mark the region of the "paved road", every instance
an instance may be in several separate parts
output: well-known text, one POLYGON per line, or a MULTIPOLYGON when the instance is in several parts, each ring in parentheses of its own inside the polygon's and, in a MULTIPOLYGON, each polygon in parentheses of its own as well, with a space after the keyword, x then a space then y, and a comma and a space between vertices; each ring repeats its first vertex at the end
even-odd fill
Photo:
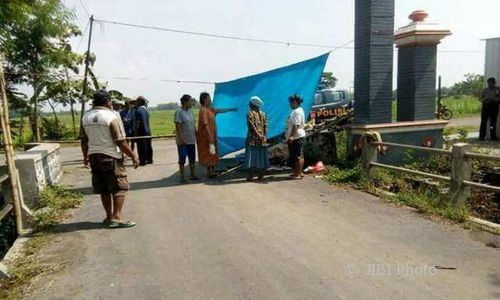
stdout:
POLYGON ((455 127, 468 126, 472 126, 476 128, 479 128, 480 124, 480 117, 478 116, 473 116, 475 117, 458 118, 454 118, 449 121, 449 123, 448 127, 455 127))
MULTIPOLYGON (((272 177, 267 184, 247 183, 236 175, 223 182, 204 182, 182 186, 177 185, 174 144, 164 141, 155 144, 156 165, 129 172, 132 186, 125 212, 139 224, 133 229, 106 230, 98 224, 104 216, 97 196, 87 194, 83 207, 74 212, 74 216, 58 227, 55 241, 44 252, 46 257, 64 264, 64 269, 53 277, 43 279, 40 292, 32 295, 32 299, 489 299, 500 298, 500 250, 484 245, 495 237, 428 220, 409 209, 395 207, 365 193, 330 187, 320 180, 307 178, 302 182, 284 180, 284 175, 272 177), (456 267, 456 270, 434 270, 432 266, 456 267)), ((90 175, 75 162, 79 157, 75 148, 67 148, 62 150, 66 169, 65 182, 88 192, 90 175)))

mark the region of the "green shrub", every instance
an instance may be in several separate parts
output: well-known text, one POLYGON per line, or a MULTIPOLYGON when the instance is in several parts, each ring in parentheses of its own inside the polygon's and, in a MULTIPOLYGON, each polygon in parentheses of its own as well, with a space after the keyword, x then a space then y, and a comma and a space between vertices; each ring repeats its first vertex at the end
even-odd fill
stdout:
POLYGON ((453 112, 453 117, 456 118, 471 116, 478 115, 481 111, 481 103, 478 98, 467 96, 461 96, 454 98, 447 98, 443 100, 444 105, 453 112))
POLYGON ((74 133, 63 123, 52 118, 42 118, 42 126, 43 138, 47 140, 65 140, 73 138, 74 133))
POLYGON ((63 210, 78 207, 82 201, 82 195, 79 193, 73 192, 61 186, 48 186, 39 194, 39 207, 34 213, 32 225, 35 231, 45 231, 58 222, 63 210))
POLYGON ((40 195, 40 199, 39 199, 41 207, 48 207, 60 210, 66 209, 75 208, 81 204, 82 198, 82 194, 71 191, 66 188, 61 186, 53 185, 48 187, 44 189, 40 195))
MULTIPOLYGON (((324 179, 331 183, 351 184, 355 187, 362 189, 368 192, 377 193, 384 190, 391 193, 382 197, 391 202, 412 207, 423 213, 431 215, 437 215, 460 223, 468 221, 469 217, 469 207, 465 206, 458 206, 451 202, 447 194, 441 192, 447 188, 446 186, 439 186, 431 189, 428 184, 423 182, 417 177, 401 174, 403 173, 382 169, 375 169, 372 180, 368 180, 364 178, 359 163, 351 161, 345 161, 330 167, 324 179)), ((450 157, 443 155, 436 155, 428 159, 424 159, 405 166, 405 167, 422 171, 441 174, 450 172, 451 164, 450 157)), ((409 152, 407 157, 414 157, 413 153, 409 152)))
POLYGON ((329 167, 328 171, 325 177, 328 182, 333 183, 357 183, 362 179, 361 170, 358 164, 352 168, 341 168, 334 166, 329 167))

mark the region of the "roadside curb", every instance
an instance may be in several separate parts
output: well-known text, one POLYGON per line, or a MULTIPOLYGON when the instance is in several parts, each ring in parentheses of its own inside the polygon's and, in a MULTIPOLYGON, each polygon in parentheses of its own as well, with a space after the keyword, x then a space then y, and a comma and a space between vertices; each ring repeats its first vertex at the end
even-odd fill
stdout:
POLYGON ((9 274, 8 274, 6 266, 1 262, 0 263, 0 280, 3 279, 5 279, 9 277, 9 274))
POLYGON ((15 260, 17 258, 21 255, 24 248, 24 245, 29 241, 30 237, 26 235, 20 235, 16 240, 12 246, 4 257, 0 262, 0 279, 2 279, 10 277, 9 274, 9 270, 12 266, 12 264, 15 260))
POLYGON ((475 224, 488 231, 489 232, 500 235, 500 224, 498 224, 488 221, 479 218, 471 217, 470 216, 470 221, 471 221, 475 224))

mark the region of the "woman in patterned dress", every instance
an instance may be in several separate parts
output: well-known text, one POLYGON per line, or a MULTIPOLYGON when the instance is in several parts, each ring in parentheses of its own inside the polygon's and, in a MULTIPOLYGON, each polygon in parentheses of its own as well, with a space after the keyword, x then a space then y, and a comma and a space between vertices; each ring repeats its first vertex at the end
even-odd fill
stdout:
POLYGON ((254 176, 254 172, 258 172, 258 180, 260 181, 264 180, 264 173, 267 168, 269 168, 269 161, 267 149, 267 141, 266 134, 267 136, 268 123, 266 115, 260 109, 264 102, 258 97, 255 96, 251 98, 249 105, 250 109, 247 115, 247 120, 248 132, 246 142, 245 160, 249 173, 247 180, 252 181, 254 176))

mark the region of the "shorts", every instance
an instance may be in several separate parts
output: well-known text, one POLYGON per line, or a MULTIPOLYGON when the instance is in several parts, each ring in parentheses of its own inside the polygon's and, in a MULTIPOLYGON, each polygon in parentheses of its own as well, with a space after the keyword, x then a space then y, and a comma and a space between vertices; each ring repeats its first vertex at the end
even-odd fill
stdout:
POLYGON ((306 138, 300 138, 298 139, 294 139, 292 143, 289 146, 290 164, 291 166, 295 166, 295 164, 299 159, 303 159, 304 155, 304 150, 303 150, 305 139, 306 138))
POLYGON ((178 163, 183 166, 186 162, 186 156, 189 160, 189 164, 195 164, 196 158, 196 148, 194 144, 190 144, 186 145, 177 145, 179 159, 178 163))
POLYGON ((104 154, 89 154, 89 160, 92 172, 92 180, 93 192, 97 194, 112 194, 116 196, 124 195, 129 190, 129 186, 125 167, 122 159, 117 159, 104 154))

